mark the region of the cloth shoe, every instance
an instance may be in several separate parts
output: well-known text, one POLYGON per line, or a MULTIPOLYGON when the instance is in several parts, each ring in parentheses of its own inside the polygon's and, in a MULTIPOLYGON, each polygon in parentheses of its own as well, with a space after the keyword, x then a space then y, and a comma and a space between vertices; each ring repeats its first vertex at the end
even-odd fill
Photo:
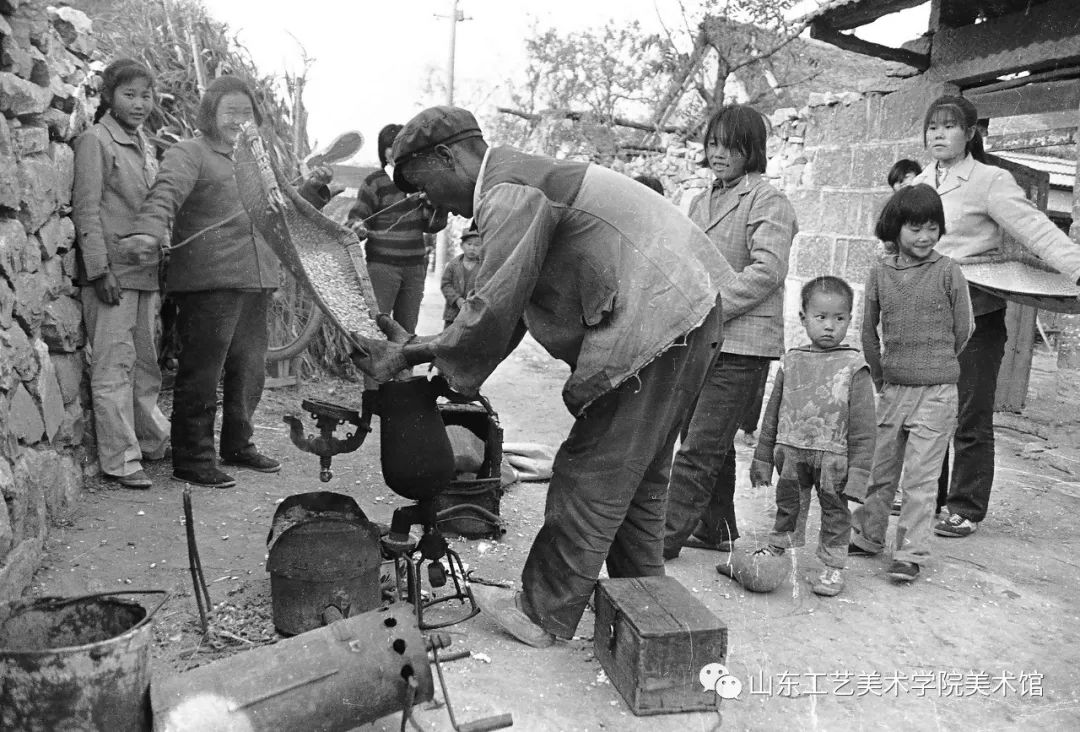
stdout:
POLYGON ((241 467, 264 473, 276 473, 280 471, 281 467, 281 462, 253 450, 252 451, 229 456, 221 455, 222 463, 226 465, 241 467))
POLYGON ((141 454, 141 460, 144 462, 159 462, 169 460, 172 458, 172 447, 167 445, 160 456, 151 456, 145 453, 141 454))
POLYGON ((501 628, 519 641, 536 648, 550 647, 555 642, 555 636, 547 632, 527 615, 522 608, 521 592, 509 595, 494 588, 473 585, 471 589, 473 596, 481 610, 501 628))
POLYGON ((950 514, 935 524, 934 533, 940 536, 954 538, 962 538, 971 535, 977 530, 978 524, 969 520, 958 514, 950 514))
POLYGON ((894 580, 902 582, 909 582, 913 581, 918 577, 920 570, 919 566, 915 563, 898 560, 893 560, 887 572, 888 577, 894 580))
POLYGON ((734 544, 734 540, 726 540, 718 542, 712 542, 704 539, 696 535, 692 535, 684 541, 683 546, 687 548, 692 548, 729 553, 733 550, 734 544))
POLYGON ((133 473, 123 476, 110 476, 115 480, 117 484, 126 488, 141 490, 145 490, 151 488, 153 484, 151 480, 144 470, 140 469, 133 473))
POLYGON ((838 595, 844 588, 845 582, 842 570, 837 568, 826 567, 812 585, 811 588, 814 593, 820 596, 832 597, 838 595))
POLYGON ((174 468, 173 479, 178 481, 211 488, 229 488, 236 485, 235 479, 231 476, 216 468, 194 468, 188 469, 174 468))
POLYGON ((871 557, 876 556, 879 552, 872 551, 850 542, 848 549, 848 555, 858 557, 871 557))

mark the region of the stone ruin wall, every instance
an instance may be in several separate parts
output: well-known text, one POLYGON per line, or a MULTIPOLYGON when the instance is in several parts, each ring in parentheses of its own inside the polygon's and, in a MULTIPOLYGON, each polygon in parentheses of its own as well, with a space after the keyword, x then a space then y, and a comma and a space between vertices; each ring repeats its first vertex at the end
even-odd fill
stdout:
POLYGON ((76 273, 75 232, 70 213, 74 153, 69 143, 85 119, 86 102, 81 93, 93 48, 86 16, 69 8, 50 9, 43 0, 0 0, 0 365, 0 567, 0 601, 16 598, 30 581, 40 561, 49 526, 80 494, 86 452, 81 444, 87 431, 89 398, 80 303, 73 279, 76 273))

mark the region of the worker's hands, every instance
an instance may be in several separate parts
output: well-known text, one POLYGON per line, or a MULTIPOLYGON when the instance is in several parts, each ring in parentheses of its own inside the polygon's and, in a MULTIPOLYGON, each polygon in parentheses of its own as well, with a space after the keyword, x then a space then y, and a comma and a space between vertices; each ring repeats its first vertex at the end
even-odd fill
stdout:
POLYGON ((766 488, 771 485, 771 481, 773 469, 773 465, 764 461, 754 459, 751 464, 750 471, 750 477, 751 485, 755 488, 766 488))
POLYGON ((95 294, 101 303, 109 305, 116 305, 120 302, 121 296, 121 291, 120 284, 117 277, 108 269, 104 276, 92 281, 95 294))
POLYGON ((347 223, 348 228, 354 232, 360 241, 365 239, 369 236, 369 231, 364 222, 358 219, 347 223))
POLYGON ((349 355, 355 366, 380 384, 391 380, 399 373, 410 368, 404 356, 402 345, 391 341, 381 341, 368 339, 353 332, 352 337, 360 343, 364 350, 355 350, 349 355))
POLYGON ((329 185, 333 178, 334 173, 332 168, 328 165, 318 165, 309 172, 308 180, 317 185, 329 185))
POLYGON ((157 263, 162 255, 162 249, 157 238, 148 234, 139 233, 130 235, 119 239, 116 258, 118 262, 133 265, 144 265, 157 263))

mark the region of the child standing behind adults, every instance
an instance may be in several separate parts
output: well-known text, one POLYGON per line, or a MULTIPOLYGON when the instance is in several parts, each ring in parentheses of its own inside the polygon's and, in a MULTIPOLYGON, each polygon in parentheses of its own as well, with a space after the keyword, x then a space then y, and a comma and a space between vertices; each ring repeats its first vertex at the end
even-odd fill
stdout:
POLYGON ((265 357, 268 343, 267 314, 272 292, 279 284, 278 258, 252 223, 241 203, 232 157, 234 143, 244 123, 263 123, 256 99, 246 84, 236 77, 222 76, 210 83, 200 102, 197 123, 201 134, 173 145, 166 153, 159 174, 131 229, 130 243, 143 251, 168 241, 170 222, 174 246, 168 268, 166 288, 178 305, 177 329, 181 347, 175 384, 172 420, 173 476, 177 481, 223 489, 236 485, 233 477, 219 469, 214 447, 214 426, 217 409, 217 385, 222 382, 221 463, 267 473, 280 471, 280 462, 259 452, 253 441, 253 417, 265 383, 265 357))
POLYGON ((710 119, 705 134, 705 156, 701 164, 710 168, 716 177, 712 188, 693 199, 688 216, 703 229, 736 273, 736 280, 721 290, 724 325, 723 344, 685 428, 684 438, 672 465, 665 527, 664 558, 676 558, 684 545, 728 552, 739 535, 734 508, 735 472, 734 436, 772 361, 784 354, 783 317, 784 287, 791 244, 798 228, 793 207, 785 196, 765 181, 767 128, 763 115, 747 105, 725 106, 710 119))
POLYGON ((158 316, 161 301, 159 279, 160 253, 140 264, 127 263, 119 248, 118 235, 127 231, 152 185, 158 167, 153 147, 141 127, 154 108, 153 75, 144 65, 131 59, 119 59, 103 71, 101 97, 94 125, 76 140, 71 212, 78 236, 79 274, 83 315, 91 348, 91 388, 98 456, 102 472, 122 486, 135 489, 152 487, 141 461, 164 459, 169 433, 169 423, 157 404, 162 378, 157 358, 158 316))
POLYGON ((395 138, 402 128, 401 124, 388 124, 380 131, 377 140, 380 168, 365 178, 358 192, 356 202, 348 213, 347 224, 364 242, 368 270, 380 312, 388 314, 408 332, 415 332, 423 296, 427 269, 427 236, 445 228, 447 217, 444 211, 438 212, 424 201, 406 201, 406 194, 397 187, 392 179, 393 167, 390 155, 395 138))
POLYGON ((882 211, 875 232, 879 239, 895 243, 898 252, 878 260, 869 275, 865 290, 862 335, 863 350, 880 397, 875 456, 865 503, 854 512, 851 554, 868 557, 882 552, 894 493, 900 483, 902 501, 888 576, 897 581, 914 581, 930 554, 938 476, 957 422, 957 382, 960 375, 959 355, 975 328, 968 285, 958 264, 933 249, 946 229, 941 199, 929 185, 917 184, 895 192, 882 211))
POLYGON ((766 410, 750 473, 751 484, 757 487, 770 484, 774 464, 779 474, 776 490, 776 519, 767 546, 757 552, 780 557, 787 548, 803 546, 810 493, 816 487, 821 511, 818 557, 826 566, 812 586, 814 594, 833 597, 842 591, 851 530, 851 515, 847 505, 848 497, 863 500, 874 454, 875 414, 873 386, 865 360, 859 350, 843 344, 850 323, 854 296, 849 284, 836 276, 821 276, 806 282, 801 292, 800 318, 811 344, 791 349, 783 357, 766 410))
POLYGON ((446 302, 443 313, 444 325, 446 328, 455 320, 468 296, 473 290, 482 259, 482 242, 476 229, 468 229, 463 232, 461 239, 462 253, 445 266, 441 280, 441 289, 446 302))

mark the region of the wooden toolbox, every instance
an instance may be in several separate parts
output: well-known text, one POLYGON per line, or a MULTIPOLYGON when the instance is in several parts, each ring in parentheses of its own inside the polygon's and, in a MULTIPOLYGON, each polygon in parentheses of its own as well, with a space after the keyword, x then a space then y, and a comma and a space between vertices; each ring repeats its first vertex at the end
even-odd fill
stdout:
POLYGON ((711 710, 716 708, 716 693, 712 690, 705 691, 699 681, 699 671, 708 663, 725 663, 727 642, 727 628, 719 619, 673 577, 643 577, 600 580, 596 589, 594 642, 596 655, 606 673, 636 715, 646 715, 711 710))

